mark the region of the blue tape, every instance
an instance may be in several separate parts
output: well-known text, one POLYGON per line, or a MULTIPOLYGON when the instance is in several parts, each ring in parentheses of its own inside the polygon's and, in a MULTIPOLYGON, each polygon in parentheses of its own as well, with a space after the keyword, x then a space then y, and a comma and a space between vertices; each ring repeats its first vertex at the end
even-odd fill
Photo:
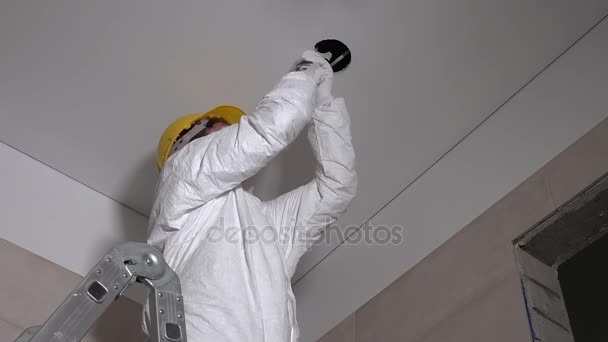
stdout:
POLYGON ((535 331, 533 326, 529 305, 529 303, 526 291, 524 285, 523 277, 520 276, 520 281, 524 300, 526 311, 528 321, 531 334, 532 342, 537 342, 538 339, 537 339, 535 331))

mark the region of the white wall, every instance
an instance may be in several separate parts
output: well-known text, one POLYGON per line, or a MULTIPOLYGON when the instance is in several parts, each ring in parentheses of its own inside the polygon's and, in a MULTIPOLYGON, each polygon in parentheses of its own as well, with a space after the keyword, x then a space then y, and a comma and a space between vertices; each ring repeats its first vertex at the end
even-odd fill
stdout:
POLYGON ((95 263, 114 245, 124 241, 144 241, 147 219, 104 195, 99 193, 4 144, 0 142, 0 159, 2 163, 0 171, 0 216, 2 223, 0 230, 0 237, 12 242, 30 251, 81 275, 86 274, 95 263))
POLYGON ((601 24, 535 80, 375 217, 370 222, 376 225, 403 225, 406 229, 405 242, 399 245, 342 245, 296 284, 294 289, 298 300, 298 318, 300 322, 303 342, 313 342, 413 266, 550 160, 583 135, 608 115, 608 19, 601 24))

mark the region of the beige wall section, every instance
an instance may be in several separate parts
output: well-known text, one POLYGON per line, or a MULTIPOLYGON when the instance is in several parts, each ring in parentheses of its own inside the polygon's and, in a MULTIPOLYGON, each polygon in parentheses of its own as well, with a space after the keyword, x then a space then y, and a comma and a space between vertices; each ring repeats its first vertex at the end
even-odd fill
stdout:
MULTIPOLYGON (((78 283, 82 277, 3 239, 0 239, 0 341, 13 341, 26 327, 42 324, 78 283)), ((121 297, 102 317, 92 329, 83 341, 90 342, 123 342, 142 341, 144 337, 140 333, 141 305, 125 297, 121 297)))
POLYGON ((513 253, 512 240, 602 175, 608 171, 608 158, 606 152, 608 145, 608 119, 606 119, 511 192, 426 258, 321 338, 320 342, 406 341, 417 342, 476 341, 489 340, 499 342, 529 341, 530 337, 521 290, 518 272, 513 253))

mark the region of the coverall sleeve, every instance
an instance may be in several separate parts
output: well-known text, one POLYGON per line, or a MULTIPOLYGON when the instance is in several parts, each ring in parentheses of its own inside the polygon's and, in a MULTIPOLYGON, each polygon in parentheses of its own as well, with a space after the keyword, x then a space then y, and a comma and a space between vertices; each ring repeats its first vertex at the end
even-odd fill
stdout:
POLYGON ((234 188, 255 174, 283 149, 292 142, 310 121, 318 82, 307 72, 291 72, 282 78, 276 87, 263 98, 254 113, 242 117, 240 123, 191 142, 174 155, 170 157, 162 171, 150 219, 151 225, 160 227, 164 232, 178 230, 188 218, 188 214, 220 195, 234 188))
POLYGON ((284 251, 287 272, 290 277, 294 274, 298 262, 301 257, 320 236, 324 229, 337 220, 346 210, 356 193, 357 179, 355 168, 355 155, 351 140, 350 119, 343 98, 334 99, 327 105, 316 108, 313 112, 313 121, 309 127, 308 136, 317 164, 314 179, 307 184, 278 197, 266 203, 268 212, 279 233, 279 243, 284 251))

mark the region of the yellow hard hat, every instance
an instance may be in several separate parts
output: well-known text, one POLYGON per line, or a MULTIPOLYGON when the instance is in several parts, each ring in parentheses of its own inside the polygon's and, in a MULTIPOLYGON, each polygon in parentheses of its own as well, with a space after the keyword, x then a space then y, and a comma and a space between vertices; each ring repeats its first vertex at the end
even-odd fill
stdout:
POLYGON ((162 169, 169 156, 172 147, 182 132, 189 129, 198 121, 207 118, 220 118, 230 124, 234 124, 239 122, 241 117, 245 114, 240 108, 228 105, 224 105, 213 109, 210 112, 190 114, 179 118, 169 125, 162 135, 158 144, 157 152, 156 165, 158 172, 162 169))

